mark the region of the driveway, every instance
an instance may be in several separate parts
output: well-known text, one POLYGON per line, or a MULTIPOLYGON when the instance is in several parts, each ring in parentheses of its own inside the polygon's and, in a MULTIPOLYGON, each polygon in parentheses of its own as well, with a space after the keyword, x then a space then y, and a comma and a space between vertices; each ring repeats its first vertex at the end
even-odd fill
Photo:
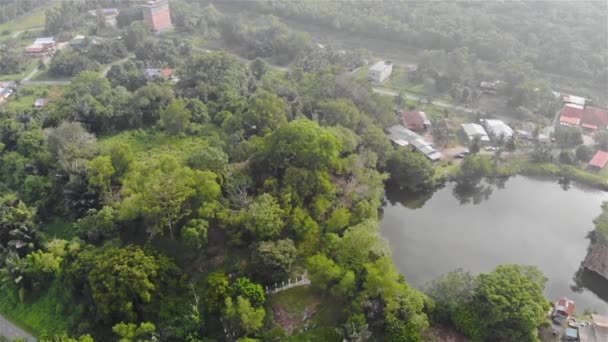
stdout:
POLYGON ((0 315, 0 335, 9 339, 10 342, 18 338, 22 338, 29 342, 37 342, 36 338, 31 335, 15 325, 9 321, 4 317, 0 315))

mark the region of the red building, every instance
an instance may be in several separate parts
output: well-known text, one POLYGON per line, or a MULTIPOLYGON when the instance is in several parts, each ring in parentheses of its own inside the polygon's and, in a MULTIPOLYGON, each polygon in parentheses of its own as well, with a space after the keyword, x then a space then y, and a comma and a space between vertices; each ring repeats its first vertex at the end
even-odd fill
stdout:
POLYGON ((604 168, 608 162, 608 152, 602 151, 601 150, 596 153, 589 163, 589 167, 598 170, 600 170, 604 168))
POLYGON ((586 106, 584 110, 582 119, 581 124, 583 128, 591 130, 604 129, 608 126, 608 111, 594 107, 586 106))
POLYGON ((431 124, 427 117, 425 113, 420 111, 413 111, 409 112, 402 112, 402 120, 404 125, 409 129, 415 131, 422 131, 428 128, 431 124))
POLYGON ((579 126, 582 120, 584 107, 582 105, 572 104, 569 103, 564 105, 561 111, 560 122, 562 124, 574 126, 579 126))
POLYGON ((155 1, 150 1, 143 5, 142 6, 144 20, 148 23, 153 31, 157 32, 172 28, 170 9, 168 0, 153 0, 155 1))

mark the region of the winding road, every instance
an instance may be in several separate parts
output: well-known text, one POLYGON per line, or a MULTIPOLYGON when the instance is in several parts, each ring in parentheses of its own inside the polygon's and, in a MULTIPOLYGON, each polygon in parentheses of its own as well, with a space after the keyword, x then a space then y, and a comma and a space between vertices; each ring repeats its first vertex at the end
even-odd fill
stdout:
POLYGON ((31 335, 15 325, 7 319, 0 314, 0 336, 2 336, 9 339, 10 342, 18 338, 21 338, 28 342, 37 342, 36 338, 31 335))

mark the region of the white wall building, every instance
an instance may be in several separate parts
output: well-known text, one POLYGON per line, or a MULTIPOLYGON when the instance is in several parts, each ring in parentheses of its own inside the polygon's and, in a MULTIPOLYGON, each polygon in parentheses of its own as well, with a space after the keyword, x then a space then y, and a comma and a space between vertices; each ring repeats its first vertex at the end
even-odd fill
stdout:
POLYGON ((510 138, 514 133, 513 129, 501 120, 489 119, 484 119, 483 124, 485 128, 488 133, 492 138, 496 139, 502 135, 505 139, 510 138))
POLYGON ((368 79, 374 82, 379 84, 384 82, 391 75, 392 71, 392 66, 393 68, 392 62, 388 61, 380 61, 375 64, 371 67, 368 72, 368 79))
POLYGON ((477 137, 482 144, 489 143, 490 139, 485 129, 481 125, 473 123, 468 123, 464 124, 460 124, 463 130, 468 143, 471 143, 477 137))

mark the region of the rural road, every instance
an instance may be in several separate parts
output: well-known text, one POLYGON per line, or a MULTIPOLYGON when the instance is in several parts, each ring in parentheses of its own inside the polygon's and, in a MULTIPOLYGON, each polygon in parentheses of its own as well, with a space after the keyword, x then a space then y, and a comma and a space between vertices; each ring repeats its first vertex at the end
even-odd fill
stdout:
MULTIPOLYGON (((468 113, 473 113, 477 110, 443 102, 434 100, 432 104, 443 108, 447 108, 468 113)), ((371 90, 375 93, 382 95, 395 96, 393 97, 399 96, 399 92, 398 92, 384 88, 375 87, 371 90)), ((407 99, 417 101, 424 97, 422 96, 417 96, 405 93, 404 95, 407 99)))
POLYGON ((16 326, 5 318, 0 315, 0 335, 9 339, 10 342, 18 338, 22 338, 29 342, 35 342, 37 341, 35 337, 16 326))
POLYGON ((13 33, 12 38, 16 38, 20 35, 25 32, 33 31, 37 31, 42 30, 46 27, 43 26, 38 26, 40 27, 35 27, 24 30, 17 31, 13 33))

